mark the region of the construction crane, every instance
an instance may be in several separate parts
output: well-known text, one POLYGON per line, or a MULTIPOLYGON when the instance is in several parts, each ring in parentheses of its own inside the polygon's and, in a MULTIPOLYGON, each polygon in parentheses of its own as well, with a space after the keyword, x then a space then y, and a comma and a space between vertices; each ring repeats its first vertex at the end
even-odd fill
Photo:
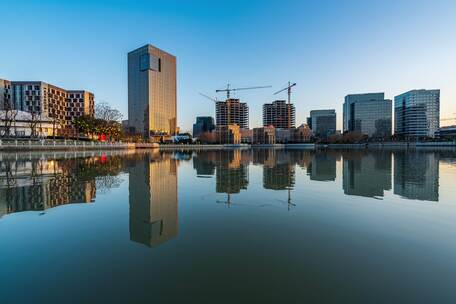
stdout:
POLYGON ((288 98, 288 103, 289 107, 288 112, 288 129, 292 128, 291 127, 291 88, 297 85, 294 83, 288 82, 288 86, 274 93, 274 95, 276 95, 286 90, 287 90, 288 98))
POLYGON ((225 92, 227 93, 227 99, 230 99, 230 93, 233 91, 247 90, 254 89, 258 89, 269 88, 273 86, 261 86, 249 87, 235 88, 231 88, 229 83, 228 85, 227 83, 227 88, 225 89, 218 89, 217 88, 216 93, 225 92))
POLYGON ((205 94, 201 93, 198 94, 206 98, 215 102, 216 102, 220 101, 216 99, 218 98, 213 98, 205 94))

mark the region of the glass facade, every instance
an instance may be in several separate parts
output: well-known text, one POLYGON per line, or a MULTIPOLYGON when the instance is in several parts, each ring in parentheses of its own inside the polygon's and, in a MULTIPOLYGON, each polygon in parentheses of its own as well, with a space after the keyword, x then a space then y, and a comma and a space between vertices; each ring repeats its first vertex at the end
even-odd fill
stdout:
POLYGON ((335 133, 336 129, 336 114, 335 110, 314 110, 310 112, 310 116, 309 120, 310 122, 310 126, 313 132, 316 137, 326 137, 335 133))
POLYGON ((395 134, 400 137, 406 138, 434 137, 435 133, 439 128, 440 114, 440 90, 413 90, 395 97, 395 134))
POLYGON ((198 117, 196 118, 196 122, 193 126, 193 137, 197 137, 201 134, 205 132, 210 132, 215 129, 214 118, 209 116, 201 116, 203 117, 198 117))
POLYGON ((161 50, 151 45, 150 44, 128 53, 128 115, 129 126, 134 129, 136 133, 142 134, 146 137, 157 135, 164 135, 175 134, 177 127, 177 121, 176 62, 176 57, 161 50))
POLYGON ((384 93, 370 93, 366 94, 354 94, 346 96, 343 108, 343 122, 344 132, 357 132, 365 134, 371 137, 378 138, 389 137, 392 133, 392 101, 390 100, 384 99, 384 93))

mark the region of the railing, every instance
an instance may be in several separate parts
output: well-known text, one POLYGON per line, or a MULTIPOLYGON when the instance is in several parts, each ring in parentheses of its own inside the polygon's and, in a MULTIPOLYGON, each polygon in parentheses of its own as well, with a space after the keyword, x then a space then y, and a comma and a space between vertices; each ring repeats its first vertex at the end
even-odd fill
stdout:
POLYGON ((67 149, 72 149, 76 148, 87 149, 99 149, 104 148, 108 149, 115 148, 134 148, 134 144, 118 142, 94 142, 88 141, 66 140, 56 140, 46 139, 36 140, 28 139, 30 140, 18 139, 0 139, 0 149, 67 149))

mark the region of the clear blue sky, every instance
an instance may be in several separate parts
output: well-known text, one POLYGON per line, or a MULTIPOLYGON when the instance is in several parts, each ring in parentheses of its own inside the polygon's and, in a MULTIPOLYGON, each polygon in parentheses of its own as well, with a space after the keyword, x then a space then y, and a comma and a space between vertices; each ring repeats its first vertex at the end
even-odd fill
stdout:
POLYGON ((312 1, 40 1, 0 0, 1 13, 0 78, 15 80, 41 80, 69 89, 83 88, 95 93, 97 101, 105 101, 120 109, 127 118, 127 52, 145 44, 150 43, 175 55, 178 61, 178 122, 183 130, 190 130, 196 115, 214 115, 214 105, 197 94, 201 92, 215 96, 214 90, 230 83, 234 86, 273 85, 272 89, 245 91, 237 95, 249 103, 251 127, 261 125, 261 105, 276 98, 271 94, 282 87, 289 80, 298 83, 293 96, 297 111, 297 124, 303 123, 311 109, 335 108, 338 114, 338 127, 341 127, 342 104, 344 96, 350 93, 384 92, 389 99, 411 88, 441 88, 441 117, 456 116, 456 1, 312 1))

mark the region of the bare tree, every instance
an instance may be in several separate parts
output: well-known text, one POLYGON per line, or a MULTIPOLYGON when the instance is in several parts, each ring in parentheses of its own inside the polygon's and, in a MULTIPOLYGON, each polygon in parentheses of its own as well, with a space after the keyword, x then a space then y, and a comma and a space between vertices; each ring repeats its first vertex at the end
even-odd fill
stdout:
POLYGON ((95 108, 95 118, 110 122, 115 121, 119 122, 122 118, 122 113, 118 110, 113 108, 108 104, 104 102, 100 102, 102 103, 97 104, 95 108))
POLYGON ((28 121, 28 125, 30 129, 30 137, 34 138, 35 137, 37 136, 37 127, 40 121, 40 117, 41 118, 38 112, 33 109, 32 110, 30 113, 30 118, 28 121))
POLYGON ((54 114, 53 115, 51 118, 52 120, 52 134, 54 140, 57 134, 58 135, 59 135, 57 131, 60 130, 61 133, 63 128, 62 126, 64 125, 64 120, 56 116, 58 115, 54 114))
POLYGON ((16 117, 18 113, 18 111, 14 109, 9 101, 4 102, 4 108, 1 117, 3 121, 2 123, 2 127, 0 131, 2 137, 6 137, 10 135, 10 132, 11 128, 15 123, 16 117))

